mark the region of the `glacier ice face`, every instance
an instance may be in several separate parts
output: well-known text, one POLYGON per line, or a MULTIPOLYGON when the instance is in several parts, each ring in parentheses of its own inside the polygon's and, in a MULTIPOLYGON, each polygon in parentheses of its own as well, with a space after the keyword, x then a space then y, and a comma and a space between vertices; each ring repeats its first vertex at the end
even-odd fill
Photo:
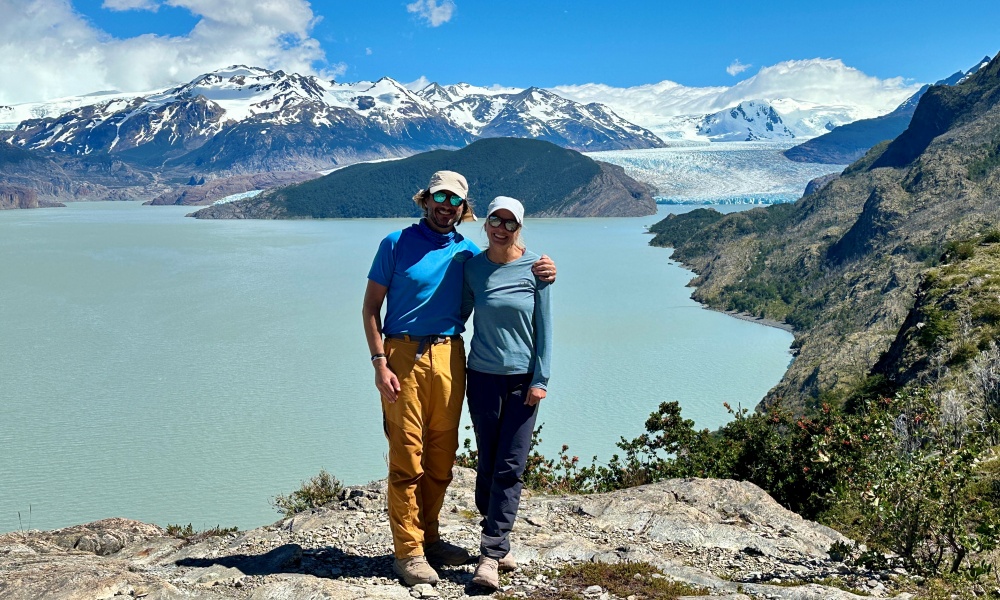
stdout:
POLYGON ((781 154, 795 142, 716 142, 711 144, 693 145, 676 145, 666 148, 587 153, 593 159, 622 166, 630 176, 657 187, 657 202, 683 204, 742 203, 765 204, 793 201, 801 197, 807 183, 817 177, 842 170, 846 165, 834 165, 792 162, 781 154))

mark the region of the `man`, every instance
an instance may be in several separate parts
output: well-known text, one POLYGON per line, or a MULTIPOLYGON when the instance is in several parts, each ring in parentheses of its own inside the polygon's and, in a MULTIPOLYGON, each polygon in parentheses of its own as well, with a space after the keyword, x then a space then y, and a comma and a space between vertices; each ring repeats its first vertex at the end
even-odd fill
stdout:
MULTIPOLYGON (((427 187, 413 197, 425 214, 421 222, 387 236, 381 243, 369 273, 363 308, 364 327, 382 403, 384 430, 389 443, 388 509, 395 554, 393 570, 408 585, 438 582, 438 575, 428 561, 448 565, 464 564, 472 558, 466 550, 440 539, 439 516, 458 446, 458 428, 465 388, 465 347, 460 335, 464 330, 461 303, 465 261, 481 251, 456 231, 457 222, 476 220, 468 200, 468 185, 463 175, 450 171, 437 171, 427 187), (384 324, 380 309, 387 303, 384 324)), ((551 282, 555 277, 555 265, 545 256, 533 266, 536 275, 551 282)))

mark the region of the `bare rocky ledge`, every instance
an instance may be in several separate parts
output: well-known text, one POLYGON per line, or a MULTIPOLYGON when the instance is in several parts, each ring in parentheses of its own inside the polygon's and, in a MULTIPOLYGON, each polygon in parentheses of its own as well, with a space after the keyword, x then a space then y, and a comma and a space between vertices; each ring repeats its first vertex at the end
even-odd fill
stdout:
MULTIPOLYGON (((14 532, 0 535, 0 597, 9 600, 92 600, 136 598, 151 600, 295 599, 330 600, 365 598, 461 598, 484 595, 471 581, 473 565, 440 568, 441 582, 435 587, 404 588, 392 575, 389 531, 385 509, 385 481, 344 490, 340 506, 309 511, 254 530, 193 541, 169 537, 161 527, 118 518, 52 531, 14 532)), ((550 574, 571 563, 645 561, 659 568, 665 576, 703 588, 710 596, 729 599, 840 600, 868 597, 912 598, 909 593, 892 593, 907 576, 901 569, 888 573, 860 572, 830 559, 827 551, 832 543, 846 540, 840 533, 788 512, 753 484, 727 480, 683 479, 590 496, 526 495, 512 536, 513 552, 521 567, 502 581, 502 595, 528 598, 562 584, 550 574), (810 582, 840 582, 836 587, 810 582)), ((478 545, 478 523, 472 496, 474 471, 458 468, 446 502, 441 528, 446 539, 474 550, 478 545)), ((558 589, 561 594, 612 600, 608 590, 558 589)))

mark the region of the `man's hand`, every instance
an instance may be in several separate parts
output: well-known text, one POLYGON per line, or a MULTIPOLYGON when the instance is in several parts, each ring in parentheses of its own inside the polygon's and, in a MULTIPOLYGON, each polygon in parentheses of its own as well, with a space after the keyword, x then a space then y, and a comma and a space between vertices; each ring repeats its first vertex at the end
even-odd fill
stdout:
POLYGON ((378 359, 375 363, 375 384, 381 395, 390 403, 395 403, 397 399, 401 387, 397 377, 388 367, 384 359, 378 359))
POLYGON ((524 403, 525 405, 530 406, 536 406, 541 400, 545 398, 547 393, 545 389, 532 387, 533 388, 529 388, 529 393, 524 403))
POLYGON ((532 273, 541 280, 547 283, 553 283, 556 278, 556 267, 554 262, 546 255, 542 255, 539 260, 532 264, 532 273))

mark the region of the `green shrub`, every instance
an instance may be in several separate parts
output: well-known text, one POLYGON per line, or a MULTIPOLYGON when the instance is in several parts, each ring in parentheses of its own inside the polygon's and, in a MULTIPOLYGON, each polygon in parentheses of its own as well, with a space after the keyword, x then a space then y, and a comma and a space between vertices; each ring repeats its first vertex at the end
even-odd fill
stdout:
POLYGON ((272 499, 272 505, 280 512, 287 516, 292 516, 300 512, 329 505, 339 500, 343 487, 340 481, 325 470, 321 470, 319 474, 307 482, 303 482, 300 488, 287 495, 279 495, 272 499))
POLYGON ((1000 165, 1000 140, 994 140, 993 144, 987 144, 980 149, 981 154, 970 163, 968 167, 968 178, 974 181, 980 181, 986 178, 990 171, 1000 165))
POLYGON ((918 329, 918 341, 925 348, 929 349, 933 347, 939 339, 946 339, 950 338, 954 330, 954 324, 949 316, 943 311, 934 307, 930 307, 924 310, 923 319, 923 326, 918 329))
POLYGON ((189 541, 199 541, 211 537, 223 536, 240 531, 237 527, 224 528, 218 525, 212 528, 201 531, 196 531, 193 527, 191 523, 184 526, 177 524, 169 524, 165 527, 167 535, 189 541))
POLYGON ((984 235, 981 243, 988 244, 992 244, 1000 242, 1000 230, 994 228, 987 231, 984 235))
POLYGON ((973 257, 977 246, 971 241, 964 240, 962 241, 951 241, 946 244, 942 258, 942 262, 948 263, 960 260, 966 260, 973 257))

